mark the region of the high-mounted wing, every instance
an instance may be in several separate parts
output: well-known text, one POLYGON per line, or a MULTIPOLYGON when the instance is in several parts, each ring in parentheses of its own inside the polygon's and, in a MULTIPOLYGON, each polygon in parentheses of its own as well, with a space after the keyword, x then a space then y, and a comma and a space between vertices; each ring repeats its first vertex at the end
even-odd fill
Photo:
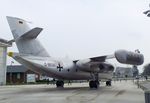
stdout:
POLYGON ((116 58, 118 62, 125 64, 138 65, 139 65, 143 64, 144 60, 144 56, 142 54, 128 51, 124 50, 117 50, 119 51, 115 51, 115 53, 111 55, 100 56, 96 57, 89 58, 87 59, 73 61, 77 64, 76 65, 81 69, 79 70, 90 72, 100 72, 102 68, 103 69, 108 69, 106 70, 110 69, 110 70, 114 69, 112 65, 106 62, 107 59, 111 59, 116 58))

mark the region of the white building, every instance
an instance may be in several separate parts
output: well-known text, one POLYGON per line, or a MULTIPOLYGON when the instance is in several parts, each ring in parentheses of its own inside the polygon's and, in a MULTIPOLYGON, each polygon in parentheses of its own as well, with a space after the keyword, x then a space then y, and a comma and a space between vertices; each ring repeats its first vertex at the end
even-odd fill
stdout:
POLYGON ((133 73, 132 68, 128 67, 116 67, 115 74, 117 77, 123 77, 127 76, 128 77, 132 77, 133 75, 133 73))

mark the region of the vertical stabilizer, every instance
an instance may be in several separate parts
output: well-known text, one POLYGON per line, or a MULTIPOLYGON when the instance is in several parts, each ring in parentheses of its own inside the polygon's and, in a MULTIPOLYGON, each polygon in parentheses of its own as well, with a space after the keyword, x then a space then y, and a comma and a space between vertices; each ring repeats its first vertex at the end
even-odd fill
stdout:
POLYGON ((22 19, 14 17, 7 16, 7 20, 9 25, 15 41, 19 51, 19 53, 28 54, 36 56, 49 57, 49 54, 47 52, 37 39, 37 37, 39 34, 43 29, 38 27, 34 28, 30 28, 29 25, 30 24, 26 21, 22 19))

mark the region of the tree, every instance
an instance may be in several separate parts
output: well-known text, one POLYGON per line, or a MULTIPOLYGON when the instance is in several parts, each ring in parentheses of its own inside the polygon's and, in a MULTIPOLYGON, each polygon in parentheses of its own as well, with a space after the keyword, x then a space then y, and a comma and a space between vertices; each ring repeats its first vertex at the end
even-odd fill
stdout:
POLYGON ((141 74, 146 75, 150 75, 150 64, 148 64, 144 66, 143 69, 143 73, 141 74))
POLYGON ((133 77, 135 77, 139 75, 139 71, 137 67, 137 66, 134 65, 132 68, 133 77))

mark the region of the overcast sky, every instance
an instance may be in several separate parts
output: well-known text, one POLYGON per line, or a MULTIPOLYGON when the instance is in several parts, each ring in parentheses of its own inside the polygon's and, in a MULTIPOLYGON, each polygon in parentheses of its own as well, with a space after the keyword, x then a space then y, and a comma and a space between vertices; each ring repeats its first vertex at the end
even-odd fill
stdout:
MULTIPOLYGON (((12 37, 8 24, 6 20, 6 16, 12 16, 22 18, 28 21, 32 21, 32 25, 38 26, 44 28, 42 32, 38 37, 41 42, 47 50, 51 56, 58 57, 68 57, 74 59, 81 59, 90 57, 103 55, 110 54, 114 53, 114 51, 120 49, 124 49, 133 51, 138 48, 145 57, 145 64, 150 62, 150 18, 146 17, 142 12, 150 8, 148 6, 150 2, 149 0, 1 0, 0 7, 0 37, 8 40, 13 38, 12 37)), ((10 51, 17 51, 16 47, 14 44, 13 47, 8 49, 10 51)), ((8 63, 10 65, 10 57, 8 63)))

